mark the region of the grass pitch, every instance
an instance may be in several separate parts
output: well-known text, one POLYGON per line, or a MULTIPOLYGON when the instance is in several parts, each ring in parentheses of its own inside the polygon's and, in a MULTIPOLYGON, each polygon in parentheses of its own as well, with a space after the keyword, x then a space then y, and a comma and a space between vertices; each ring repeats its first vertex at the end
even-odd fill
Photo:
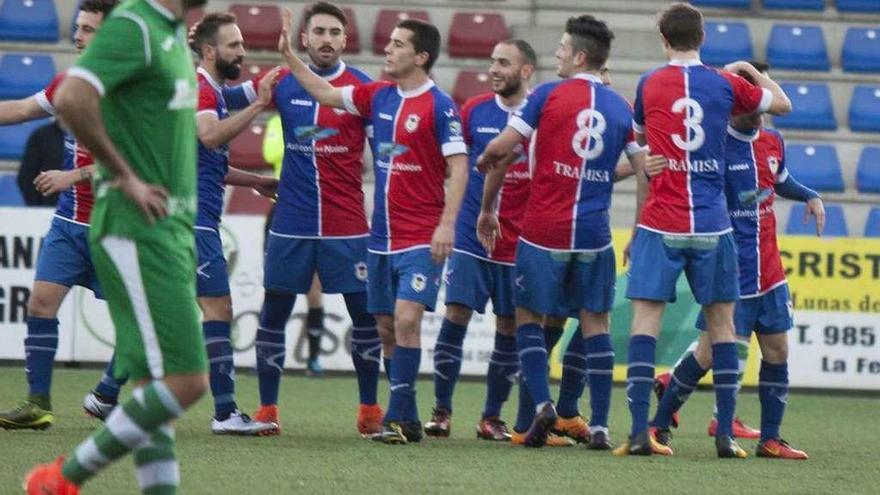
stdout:
MULTIPOLYGON (((607 453, 590 452, 581 447, 532 450, 475 440, 474 427, 482 408, 485 388, 482 383, 468 382, 457 385, 452 436, 446 440, 427 439, 420 444, 401 446, 379 445, 359 437, 354 426, 357 396, 355 378, 306 379, 300 376, 284 376, 281 391, 282 436, 263 438, 216 437, 210 433, 211 401, 208 396, 176 423, 178 452, 181 463, 182 494, 257 495, 291 493, 504 493, 557 494, 570 493, 627 494, 710 493, 714 494, 789 493, 830 494, 880 493, 879 446, 878 399, 792 393, 783 428, 784 436, 812 457, 804 462, 750 458, 743 460, 715 458, 713 444, 705 430, 714 395, 705 391, 696 392, 683 412, 683 427, 674 432, 674 457, 616 458, 607 453)), ((0 495, 19 493, 22 476, 33 465, 67 453, 98 425, 83 414, 79 402, 100 376, 100 370, 60 370, 55 370, 53 402, 57 423, 45 432, 0 430, 0 495)), ((83 487, 83 494, 137 494, 131 459, 123 459, 83 487)), ((0 408, 12 407, 24 391, 24 375, 20 367, 1 367, 0 372, 0 408)), ((623 388, 615 388, 612 403, 611 429, 613 442, 619 443, 628 431, 629 420, 623 388)), ((257 403, 256 377, 240 372, 237 383, 238 405, 250 413, 257 403)), ((759 407, 755 392, 741 393, 739 415, 758 427, 759 407)), ((421 419, 429 419, 434 386, 424 379, 417 384, 421 419)), ((505 407, 504 416, 512 425, 515 409, 515 388, 512 402, 505 407)), ((741 444, 753 454, 755 441, 742 440, 741 444)), ((388 390, 382 383, 380 401, 385 404, 388 390)), ((588 405, 582 401, 581 412, 588 413, 588 405)))

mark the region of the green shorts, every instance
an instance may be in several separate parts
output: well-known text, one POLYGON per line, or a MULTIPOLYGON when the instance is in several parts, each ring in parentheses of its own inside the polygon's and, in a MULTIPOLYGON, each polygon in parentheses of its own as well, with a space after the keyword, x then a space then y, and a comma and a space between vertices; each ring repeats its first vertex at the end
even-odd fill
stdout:
POLYGON ((171 235, 148 239, 134 239, 113 235, 91 240, 91 249, 95 268, 106 298, 116 331, 116 374, 120 377, 127 375, 134 381, 145 379, 161 379, 169 375, 204 373, 207 369, 207 360, 196 297, 196 260, 194 238, 191 231, 187 234, 171 235))

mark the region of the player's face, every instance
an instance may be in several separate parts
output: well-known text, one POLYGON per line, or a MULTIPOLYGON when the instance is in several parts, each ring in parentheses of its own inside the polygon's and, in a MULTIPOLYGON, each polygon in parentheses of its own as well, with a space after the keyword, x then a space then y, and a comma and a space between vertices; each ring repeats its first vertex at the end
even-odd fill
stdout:
POLYGON ((518 49, 513 45, 502 43, 496 45, 491 56, 492 63, 489 71, 490 79, 493 91, 503 97, 508 97, 517 93, 520 89, 522 85, 522 69, 523 65, 521 59, 518 49))
POLYGON ((413 32, 407 29, 395 28, 392 32, 388 43, 385 48, 385 62, 384 71, 390 76, 394 78, 398 78, 406 76, 416 69, 416 65, 417 57, 421 56, 427 60, 427 54, 416 54, 415 48, 411 40, 413 36, 413 32))
POLYGON ((337 63, 346 45, 346 37, 343 24, 336 17, 326 14, 316 14, 309 20, 307 31, 302 34, 302 41, 312 62, 319 68, 326 68, 331 67, 337 63))
POLYGON ((555 54, 557 61, 557 75, 562 78, 570 77, 576 73, 574 62, 574 51, 571 42, 571 38, 568 33, 564 33, 559 44, 559 46, 555 54))
POLYGON ((74 42, 78 53, 83 51, 87 47, 103 20, 103 13, 80 11, 77 16, 76 21, 76 27, 74 37, 74 42))
POLYGON ((214 63, 217 70, 225 79, 236 80, 240 75, 245 52, 242 35, 239 27, 235 24, 225 24, 219 27, 216 38, 217 42, 214 48, 214 63))

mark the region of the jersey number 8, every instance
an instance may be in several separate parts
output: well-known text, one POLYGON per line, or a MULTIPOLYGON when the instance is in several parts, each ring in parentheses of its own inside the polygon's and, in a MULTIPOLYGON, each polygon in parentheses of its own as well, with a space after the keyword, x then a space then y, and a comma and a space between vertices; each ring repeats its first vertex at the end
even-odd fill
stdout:
POLYGON ((702 108, 696 100, 689 98, 680 98, 673 103, 672 108, 672 113, 680 113, 684 112, 685 117, 683 121, 685 128, 685 140, 678 135, 672 135, 673 143, 679 148, 686 151, 694 151, 700 148, 704 144, 705 138, 705 133, 701 125, 704 117, 704 113, 702 108))
POLYGON ((573 151, 581 158, 587 160, 591 160, 596 158, 603 152, 604 146, 602 136, 607 127, 606 120, 602 113, 596 110, 590 109, 585 109, 578 113, 576 120, 578 130, 574 135, 571 142, 573 151))

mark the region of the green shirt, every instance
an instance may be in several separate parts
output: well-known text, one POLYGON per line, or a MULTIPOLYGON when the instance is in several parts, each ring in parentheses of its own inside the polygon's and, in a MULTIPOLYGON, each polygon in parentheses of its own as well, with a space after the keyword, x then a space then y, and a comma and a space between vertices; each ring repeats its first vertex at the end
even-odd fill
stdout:
POLYGON ((112 172, 100 163, 95 181, 96 200, 91 219, 92 239, 98 239, 106 235, 118 235, 130 238, 153 238, 183 228, 191 232, 196 212, 197 137, 195 113, 197 98, 197 89, 192 57, 186 41, 186 28, 183 19, 175 19, 172 13, 152 0, 129 0, 115 9, 105 21, 85 52, 68 72, 68 77, 80 77, 94 86, 102 96, 101 113, 110 138, 138 176, 145 182, 165 187, 169 194, 169 216, 151 226, 136 205, 119 190, 110 186, 112 172))

